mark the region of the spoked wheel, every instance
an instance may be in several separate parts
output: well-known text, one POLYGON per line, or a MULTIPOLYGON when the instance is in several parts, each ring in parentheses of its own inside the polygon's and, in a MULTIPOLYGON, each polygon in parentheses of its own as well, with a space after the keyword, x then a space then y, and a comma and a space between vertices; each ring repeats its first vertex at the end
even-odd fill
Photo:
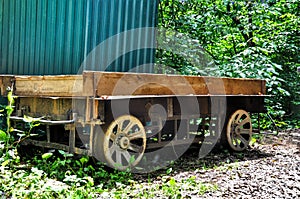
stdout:
POLYGON ((248 146, 252 136, 252 125, 250 116, 247 111, 241 110, 236 110, 231 116, 228 122, 227 127, 226 135, 229 146, 235 151, 241 151, 245 150, 248 146))
POLYGON ((145 130, 142 124, 135 116, 125 115, 120 117, 115 120, 110 124, 105 132, 105 134, 101 132, 95 132, 100 138, 94 140, 97 142, 94 146, 94 150, 97 158, 105 162, 111 166, 119 170, 126 170, 135 166, 139 163, 143 156, 146 146, 146 135, 145 130))

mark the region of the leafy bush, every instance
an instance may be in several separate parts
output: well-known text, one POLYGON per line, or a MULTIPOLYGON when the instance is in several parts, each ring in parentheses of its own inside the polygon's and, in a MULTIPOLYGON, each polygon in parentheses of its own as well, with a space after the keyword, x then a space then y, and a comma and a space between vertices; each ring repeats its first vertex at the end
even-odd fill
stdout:
MULTIPOLYGON (((196 0, 162 0, 160 3, 160 9, 159 26, 169 30, 173 30, 185 36, 182 40, 188 48, 180 47, 175 48, 180 49, 181 53, 171 53, 167 51, 160 50, 157 56, 157 62, 167 64, 183 74, 196 75, 218 75, 228 77, 251 78, 258 78, 267 80, 267 88, 268 94, 273 96, 265 100, 270 113, 278 123, 286 123, 281 127, 299 127, 300 97, 299 93, 300 81, 300 75, 295 71, 300 65, 300 58, 299 54, 300 46, 299 27, 300 21, 300 2, 296 0, 282 1, 238 1, 220 0, 214 1, 204 0, 200 1, 196 0), (217 70, 210 71, 212 65, 199 64, 204 59, 196 54, 189 51, 197 48, 190 48, 197 45, 200 52, 202 46, 206 54, 210 56, 219 69, 219 73, 212 73, 217 70), (188 41, 185 37, 191 38, 188 41), (199 61, 189 61, 194 59, 199 61)), ((177 45, 181 37, 171 37, 174 35, 169 35, 177 45)), ((265 123, 264 128, 271 128, 269 124, 265 123)), ((165 43, 172 43, 171 40, 165 43)), ((262 121, 267 122, 266 118, 262 121)))

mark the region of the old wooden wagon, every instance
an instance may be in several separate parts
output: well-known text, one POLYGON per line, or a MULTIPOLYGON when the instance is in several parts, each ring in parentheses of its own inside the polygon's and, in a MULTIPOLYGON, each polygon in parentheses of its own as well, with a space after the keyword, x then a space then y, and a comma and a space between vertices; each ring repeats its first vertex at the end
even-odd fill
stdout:
POLYGON ((241 79, 189 76, 133 73, 101 72, 86 71, 81 75, 57 76, 0 76, 1 95, 5 95, 5 88, 13 85, 14 95, 18 96, 16 103, 15 115, 10 119, 18 121, 23 120, 24 115, 42 119, 38 122, 44 125, 46 135, 27 140, 28 143, 40 146, 66 150, 70 152, 94 156, 110 165, 122 170, 135 166, 140 162, 146 149, 158 149, 162 147, 197 144, 203 144, 204 140, 214 142, 224 139, 231 148, 236 151, 241 151, 247 148, 252 134, 251 113, 264 113, 265 81, 252 79, 241 79))

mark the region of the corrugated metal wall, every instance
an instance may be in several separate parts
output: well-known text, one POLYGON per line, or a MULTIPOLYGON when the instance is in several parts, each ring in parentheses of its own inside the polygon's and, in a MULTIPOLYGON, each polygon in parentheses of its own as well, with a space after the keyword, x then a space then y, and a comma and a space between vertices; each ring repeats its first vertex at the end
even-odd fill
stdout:
MULTIPOLYGON (((127 71, 140 65, 154 63, 154 54, 155 34, 154 29, 141 29, 118 35, 108 40, 107 39, 116 34, 129 30, 146 27, 153 27, 156 25, 157 7, 158 0, 0 0, 0 74, 41 75, 76 74, 82 65, 83 69, 96 70, 121 71, 127 71), (139 46, 148 48, 139 50, 139 46)), ((149 67, 139 72, 152 72, 149 67)))

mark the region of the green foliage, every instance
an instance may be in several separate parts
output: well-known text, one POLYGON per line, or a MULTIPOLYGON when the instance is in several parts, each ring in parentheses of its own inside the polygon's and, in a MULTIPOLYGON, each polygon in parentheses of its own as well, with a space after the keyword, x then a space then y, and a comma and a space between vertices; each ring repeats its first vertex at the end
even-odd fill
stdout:
POLYGON ((0 131, 0 142, 5 142, 6 141, 8 136, 7 135, 5 131, 1 130, 0 131))
POLYGON ((7 95, 8 101, 8 105, 5 106, 1 105, 2 108, 0 112, 1 113, 0 117, 2 130, 1 128, 0 131, 0 163, 2 167, 5 167, 10 164, 18 163, 20 158, 17 154, 16 148, 13 145, 13 141, 14 141, 12 136, 11 133, 13 130, 13 128, 11 128, 10 121, 10 117, 14 109, 13 105, 14 103, 14 97, 11 90, 10 90, 7 95))
POLYGON ((58 180, 63 181, 67 183, 74 183, 75 180, 78 180, 79 185, 81 179, 90 178, 90 176, 93 176, 93 180, 98 182, 98 184, 102 184, 103 187, 107 188, 111 188, 116 186, 116 182, 120 183, 125 184, 132 178, 132 174, 128 172, 123 172, 115 170, 111 172, 106 171, 105 167, 102 163, 97 161, 97 163, 93 165, 89 157, 87 156, 83 156, 79 158, 75 157, 74 155, 58 149, 58 154, 51 152, 45 153, 40 156, 35 156, 33 160, 28 160, 28 163, 31 164, 39 169, 44 171, 50 178, 54 178, 58 180))
POLYGON ((174 178, 167 178, 167 181, 163 184, 161 185, 161 189, 163 193, 166 197, 177 198, 183 198, 185 193, 197 191, 198 193, 196 194, 201 195, 209 191, 213 191, 218 189, 219 188, 215 185, 204 183, 197 181, 196 176, 192 176, 186 179, 182 179, 180 182, 174 178))
MULTIPOLYGON (((267 107, 275 121, 283 127, 299 127, 300 81, 300 75, 295 71, 300 65, 300 58, 299 54, 300 44, 299 29, 300 23, 300 2, 296 0, 264 1, 257 0, 253 1, 239 1, 219 0, 215 1, 203 0, 160 0, 160 8, 159 27, 178 32, 178 35, 182 34, 184 37, 177 36, 172 35, 165 38, 175 38, 171 41, 165 43, 176 43, 175 51, 160 50, 157 55, 157 62, 173 67, 182 74, 195 75, 219 75, 227 77, 252 78, 258 78, 267 80, 267 93, 272 96, 266 101, 267 107), (208 56, 209 54, 219 69, 217 73, 212 64, 203 64, 200 60, 210 62, 208 58, 204 59, 196 53, 190 52, 188 49, 201 51, 200 45, 203 48, 208 56), (180 44, 180 37, 183 41, 180 44)), ((265 128, 270 128, 272 124, 266 123, 268 118, 263 118, 262 122, 265 128)), ((168 31, 165 31, 168 36, 168 31)))
POLYGON ((115 170, 108 172, 102 163, 93 164, 88 157, 84 156, 77 158, 72 154, 59 150, 57 154, 55 151, 36 156, 32 159, 20 159, 17 155, 17 150, 13 150, 8 153, 10 156, 5 161, 1 161, 0 170, 0 189, 5 197, 20 198, 66 198, 96 198, 106 190, 114 189, 117 186, 130 184, 132 178, 132 174, 127 172, 120 172, 115 170), (18 159, 18 163, 14 160, 18 159), (14 164, 10 164, 13 160, 14 164))
MULTIPOLYGON (((154 182, 142 183, 134 179, 133 174, 126 172, 121 172, 114 170, 108 170, 103 164, 91 162, 89 158, 85 156, 78 157, 63 151, 52 151, 35 156, 33 160, 29 159, 24 159, 14 166, 8 164, 0 166, 0 189, 4 197, 21 198, 153 198, 157 197, 170 198, 181 198, 187 196, 191 193, 194 195, 200 196, 207 192, 214 191, 218 189, 216 185, 202 182, 194 176, 190 177, 186 179, 178 180, 173 177, 163 175, 160 183, 154 182)), ((167 173, 171 174, 173 169, 167 169, 167 173)), ((11 159, 15 158, 16 154, 11 153, 11 159)))
POLYGON ((67 181, 76 183, 69 183, 70 185, 65 184, 65 183, 53 180, 48 178, 45 172, 34 167, 29 170, 31 171, 21 170, 15 170, 5 169, 4 170, 2 166, 0 172, 1 177, 0 182, 0 190, 3 191, 2 196, 9 198, 97 198, 97 187, 92 187, 93 183, 91 178, 86 178, 80 179, 80 187, 78 187, 78 179, 66 178, 66 182, 67 181))
POLYGON ((33 135, 30 134, 33 128, 40 125, 39 124, 38 119, 31 118, 26 116, 25 115, 24 120, 29 127, 29 130, 24 132, 13 128, 11 124, 10 118, 14 110, 14 104, 16 96, 13 95, 13 90, 9 88, 8 90, 7 97, 7 105, 1 105, 0 108, 0 122, 1 120, 0 127, 0 162, 4 167, 7 166, 11 165, 18 164, 20 160, 20 158, 18 155, 17 148, 20 142, 29 137, 33 135))
POLYGON ((40 126, 40 118, 34 118, 24 115, 23 121, 27 124, 28 128, 27 127, 27 132, 30 132, 28 133, 32 132, 33 128, 40 126))

